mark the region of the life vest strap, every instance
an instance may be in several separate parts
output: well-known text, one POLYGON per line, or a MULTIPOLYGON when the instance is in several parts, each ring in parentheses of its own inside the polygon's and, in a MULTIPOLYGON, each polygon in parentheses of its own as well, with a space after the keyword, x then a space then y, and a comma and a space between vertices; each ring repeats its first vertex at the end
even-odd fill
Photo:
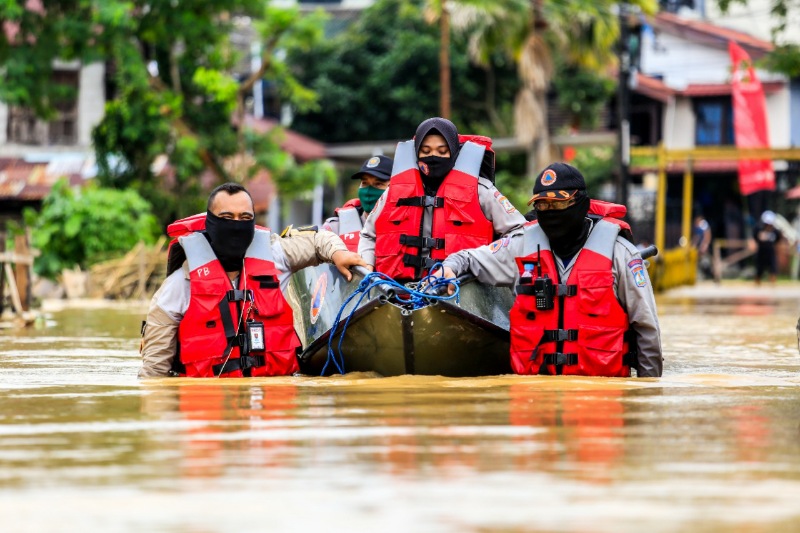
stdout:
POLYGON ((578 341, 578 329, 554 329, 552 330, 545 330, 544 334, 540 343, 550 342, 571 341, 578 341))
POLYGON ((440 208, 444 206, 444 198, 435 196, 417 196, 413 197, 407 197, 398 199, 396 206, 428 207, 440 208))
POLYGON ((552 353, 543 354, 543 365, 555 365, 559 366, 564 365, 576 365, 578 362, 578 353, 565 353, 556 352, 552 353))
POLYGON ((438 262, 434 259, 430 258, 423 258, 423 257, 411 254, 404 254, 403 261, 404 266, 413 266, 417 268, 428 269, 430 268, 438 262))
MULTIPOLYGON (((552 287, 555 289, 554 296, 562 296, 569 297, 577 295, 577 285, 558 284, 552 287)), ((520 295, 535 295, 534 285, 531 283, 516 285, 516 292, 520 295)))
POLYGON ((266 366, 265 357, 260 355, 251 356, 250 355, 227 360, 225 363, 213 366, 212 370, 215 376, 221 375, 221 374, 240 370, 244 373, 253 368, 266 366))
POLYGON ((412 235, 402 234, 400 237, 400 244, 403 245, 419 248, 442 249, 445 247, 445 240, 440 238, 423 237, 412 235))

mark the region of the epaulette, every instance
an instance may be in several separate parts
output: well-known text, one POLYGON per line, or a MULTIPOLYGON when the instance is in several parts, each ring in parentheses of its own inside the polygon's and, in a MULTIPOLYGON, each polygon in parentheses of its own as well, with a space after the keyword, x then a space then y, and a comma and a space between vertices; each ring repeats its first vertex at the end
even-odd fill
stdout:
POLYGON ((318 232, 319 228, 315 225, 299 226, 301 227, 294 228, 293 225, 289 225, 281 232, 280 237, 284 237, 288 236, 291 231, 294 230, 300 232, 318 232))

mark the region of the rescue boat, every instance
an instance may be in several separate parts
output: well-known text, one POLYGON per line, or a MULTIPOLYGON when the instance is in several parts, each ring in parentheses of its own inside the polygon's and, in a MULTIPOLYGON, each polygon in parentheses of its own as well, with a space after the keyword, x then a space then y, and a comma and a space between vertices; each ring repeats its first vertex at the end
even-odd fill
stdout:
POLYGON ((357 267, 353 281, 347 282, 334 266, 325 264, 300 270, 292 276, 287 296, 295 311, 295 327, 305 348, 299 357, 301 372, 308 375, 325 375, 349 372, 374 372, 383 376, 394 376, 408 374, 466 377, 507 374, 511 372, 509 350, 509 312, 515 298, 510 288, 487 286, 472 280, 464 280, 460 286, 459 300, 435 301, 413 305, 394 289, 379 286, 364 294, 354 294, 369 271, 357 267), (342 306, 351 296, 355 296, 341 312, 342 306))

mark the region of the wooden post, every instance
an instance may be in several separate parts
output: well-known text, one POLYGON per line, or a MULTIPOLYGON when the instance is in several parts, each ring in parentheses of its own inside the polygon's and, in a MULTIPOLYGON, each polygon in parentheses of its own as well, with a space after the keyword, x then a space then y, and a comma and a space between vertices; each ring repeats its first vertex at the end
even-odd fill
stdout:
MULTIPOLYGON (((5 269, 0 268, 0 314, 1 316, 4 310, 5 282, 5 269)), ((5 230, 0 233, 0 253, 5 252, 6 248, 6 242, 7 234, 5 230)))
POLYGON ((6 262, 3 266, 9 286, 9 290, 15 311, 21 317, 24 310, 23 309, 19 293, 14 274, 11 267, 10 263, 6 262))
MULTIPOLYGON (((31 298, 31 294, 29 265, 18 263, 15 266, 15 279, 22 308, 22 310, 26 311, 30 310, 31 298)), ((30 254, 28 243, 27 235, 24 234, 15 236, 15 252, 18 256, 25 257, 30 254)))
POLYGON ((140 241, 140 247, 138 255, 138 284, 137 293, 139 298, 143 298, 145 294, 145 287, 148 275, 145 271, 145 261, 147 249, 144 243, 140 241))

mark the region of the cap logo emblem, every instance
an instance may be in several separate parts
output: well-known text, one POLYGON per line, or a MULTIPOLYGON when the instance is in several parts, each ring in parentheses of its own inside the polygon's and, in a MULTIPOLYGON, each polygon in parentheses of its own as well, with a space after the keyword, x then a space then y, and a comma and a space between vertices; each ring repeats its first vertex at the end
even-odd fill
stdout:
POLYGON ((543 174, 540 180, 541 184, 546 187, 553 185, 556 181, 557 177, 555 171, 552 169, 546 169, 543 174))
POLYGON ((375 156, 375 157, 370 158, 366 164, 367 169, 368 168, 372 168, 377 167, 380 162, 380 161, 379 157, 375 156))

